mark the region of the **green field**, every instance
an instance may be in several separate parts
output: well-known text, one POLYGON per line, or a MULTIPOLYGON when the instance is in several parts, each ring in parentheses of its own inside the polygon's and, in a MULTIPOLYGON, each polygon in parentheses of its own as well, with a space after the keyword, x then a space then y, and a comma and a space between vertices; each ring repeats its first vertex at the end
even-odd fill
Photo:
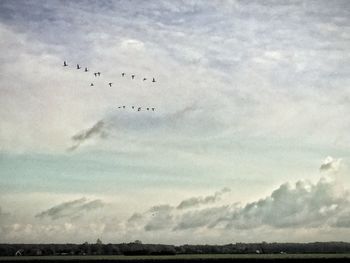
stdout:
POLYGON ((112 261, 135 261, 140 260, 144 261, 146 260, 155 261, 159 260, 162 261, 169 260, 173 261, 192 260, 205 260, 230 259, 234 260, 243 259, 261 259, 263 260, 274 259, 278 260, 289 259, 348 259, 350 263, 350 254, 185 254, 187 255, 159 256, 126 256, 120 255, 105 256, 101 255, 93 256, 31 256, 9 257, 0 257, 0 261, 46 261, 50 260, 55 261, 112 261))

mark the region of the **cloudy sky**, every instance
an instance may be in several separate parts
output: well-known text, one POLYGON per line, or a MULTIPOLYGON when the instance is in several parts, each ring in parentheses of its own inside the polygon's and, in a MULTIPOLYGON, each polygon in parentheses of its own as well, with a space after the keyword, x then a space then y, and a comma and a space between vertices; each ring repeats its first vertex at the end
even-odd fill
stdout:
POLYGON ((148 243, 197 243, 220 244, 235 242, 286 241, 298 242, 339 240, 350 241, 349 151, 350 141, 350 6, 349 0, 231 1, 140 1, 45 1, 1 0, 0 8, 0 242, 94 242, 98 237, 104 242, 127 242, 139 239, 148 243), (76 69, 76 64, 89 68, 88 72, 76 69), (95 77, 93 72, 101 72, 101 77, 95 77))

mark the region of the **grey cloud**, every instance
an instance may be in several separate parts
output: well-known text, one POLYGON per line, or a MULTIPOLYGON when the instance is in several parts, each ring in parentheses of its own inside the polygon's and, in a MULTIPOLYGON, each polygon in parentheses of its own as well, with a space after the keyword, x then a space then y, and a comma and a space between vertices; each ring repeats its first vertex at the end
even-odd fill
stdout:
POLYGON ((117 134, 116 132, 126 131, 131 132, 138 132, 142 131, 149 130, 155 131, 155 128, 159 129, 173 127, 179 127, 184 120, 187 116, 189 114, 197 109, 194 105, 190 105, 173 113, 166 114, 163 116, 156 116, 144 115, 141 113, 135 114, 135 111, 130 114, 126 113, 122 114, 117 114, 103 120, 97 121, 92 127, 82 131, 76 134, 71 138, 73 145, 66 150, 73 151, 80 147, 84 142, 94 137, 105 138, 109 135, 117 134))
POLYGON ((140 225, 146 231, 152 231, 164 229, 168 228, 172 223, 173 219, 172 211, 176 208, 166 204, 162 204, 164 205, 160 205, 154 206, 152 207, 142 214, 140 213, 134 213, 127 221, 127 222, 130 226, 134 228, 135 226, 140 225))
POLYGON ((69 217, 70 218, 75 218, 81 216, 83 213, 91 211, 96 209, 101 208, 105 205, 104 204, 101 200, 96 199, 96 200, 89 201, 85 198, 75 200, 71 201, 60 204, 42 212, 38 213, 35 217, 40 218, 49 218, 53 220, 69 217))
POLYGON ((216 224, 217 220, 221 217, 226 215, 229 211, 229 207, 227 206, 223 206, 219 207, 215 207, 199 210, 191 211, 184 214, 180 217, 176 225, 173 229, 174 230, 184 230, 193 228, 206 227, 211 227, 216 224))
POLYGON ((345 213, 340 215, 335 221, 333 225, 331 226, 342 228, 350 228, 350 211, 349 211, 345 213))
POLYGON ((136 222, 142 219, 143 218, 142 214, 138 213, 134 213, 127 221, 129 223, 136 222))
POLYGON ((183 214, 183 218, 181 217, 183 210, 193 208, 202 205, 213 203, 219 200, 223 194, 231 190, 228 188, 224 188, 218 191, 214 193, 216 194, 203 197, 196 197, 187 199, 183 201, 176 207, 166 204, 157 205, 150 208, 142 214, 140 213, 135 213, 126 221, 133 227, 137 224, 141 224, 141 225, 145 231, 153 231, 165 229, 172 229, 176 230, 187 229, 192 227, 201 225, 205 222, 212 224, 215 220, 209 220, 209 214, 212 213, 211 219, 213 216, 215 219, 222 214, 217 212, 223 210, 223 208, 211 208, 207 210, 203 210, 198 214, 190 212, 183 214), (202 221, 196 223, 197 219, 202 221))
POLYGON ((93 137, 99 136, 101 138, 105 138, 107 135, 107 133, 105 129, 105 123, 103 120, 99 120, 101 121, 96 122, 92 127, 86 130, 84 130, 78 133, 71 138, 74 143, 68 150, 70 151, 74 151, 75 150, 85 141, 93 137))
POLYGON ((147 211, 142 214, 137 212, 133 214, 132 215, 128 220, 128 222, 137 221, 143 218, 147 215, 154 215, 156 214, 170 211, 174 209, 175 208, 167 204, 160 204, 162 205, 157 205, 153 206, 147 210, 147 211))
POLYGON ((149 210, 149 212, 154 213, 168 211, 173 209, 173 207, 167 204, 162 204, 164 205, 159 205, 151 207, 149 210))
MULTIPOLYGON (((197 209, 198 199, 193 198, 186 200, 182 204, 181 209, 166 205, 156 206, 148 210, 148 211, 138 223, 143 224, 145 231, 165 229, 177 231, 182 230, 201 228, 238 229, 244 230, 258 228, 264 226, 271 227, 276 229, 287 228, 302 228, 306 227, 313 228, 325 226, 338 227, 350 227, 350 201, 348 192, 344 191, 339 191, 337 184, 322 178, 318 182, 314 184, 310 182, 299 181, 292 185, 288 183, 283 184, 268 196, 259 200, 240 206, 236 204, 197 209)), ((215 195, 208 198, 199 198, 200 202, 205 202, 214 199, 215 195)), ((215 194, 223 193, 229 189, 224 189, 215 194)))
POLYGON ((165 229, 169 227, 169 225, 172 225, 172 222, 174 217, 172 214, 172 210, 171 208, 167 210, 160 210, 155 213, 152 214, 152 219, 148 221, 144 227, 145 231, 151 231, 165 229))
MULTIPOLYGON (((170 113, 162 112, 162 114, 150 114, 142 112, 135 114, 133 111, 132 114, 124 113, 126 114, 116 114, 109 119, 110 129, 117 129, 119 130, 124 129, 130 131, 134 131, 157 130, 165 128, 183 128, 180 124, 184 124, 184 120, 187 118, 199 108, 194 105, 189 105, 170 113)), ((158 110, 163 111, 160 109, 155 109, 158 110)))
POLYGON ((141 131, 148 130, 156 128, 175 126, 184 119, 186 115, 196 110, 196 107, 193 105, 184 108, 173 113, 167 114, 161 117, 159 116, 149 116, 143 115, 139 113, 132 112, 132 114, 121 114, 115 115, 104 120, 100 120, 95 123, 92 127, 82 131, 76 134, 71 138, 73 145, 66 150, 73 151, 80 147, 84 142, 92 138, 97 137, 105 139, 109 134, 118 131, 126 130, 130 132, 133 131, 141 131))
POLYGON ((0 207, 0 219, 8 218, 10 215, 11 214, 3 211, 1 205, 0 207))
POLYGON ((222 190, 217 192, 213 195, 211 195, 204 197, 193 197, 182 201, 177 207, 177 209, 184 209, 192 207, 206 204, 213 203, 219 200, 221 196, 225 193, 230 191, 230 189, 228 188, 223 188, 222 190))
POLYGON ((339 170, 341 163, 342 159, 336 159, 330 156, 329 156, 325 158, 325 159, 320 167, 320 171, 323 172, 330 171, 337 172, 339 170))
POLYGON ((287 183, 282 185, 269 196, 263 199, 247 204, 242 208, 236 210, 226 217, 218 218, 218 222, 225 221, 227 228, 238 228, 245 229, 254 228, 266 225, 277 228, 300 227, 316 227, 329 224, 328 220, 335 220, 340 213, 348 210, 349 200, 347 192, 339 193, 335 184, 322 178, 318 183, 314 184, 300 181, 293 186, 287 183))

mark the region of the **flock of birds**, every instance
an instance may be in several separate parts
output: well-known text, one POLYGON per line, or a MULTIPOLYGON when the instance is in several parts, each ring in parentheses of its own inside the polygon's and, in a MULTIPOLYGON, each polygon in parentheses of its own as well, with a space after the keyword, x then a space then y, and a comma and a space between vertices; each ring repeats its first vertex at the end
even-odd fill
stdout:
MULTIPOLYGON (((139 111, 143 110, 142 109, 142 107, 136 106, 131 106, 131 109, 139 111)), ((155 111, 155 108, 153 107, 146 107, 145 109, 148 111, 155 111)), ((101 76, 101 72, 95 72, 93 73, 95 77, 99 77, 101 76)), ((68 67, 67 61, 64 61, 63 63, 63 67, 68 67)), ((76 66, 77 71, 78 70, 82 69, 82 68, 78 63, 76 66)), ((124 105, 125 106, 119 106, 118 109, 124 109, 128 108, 124 105)), ((121 75, 123 78, 127 76, 125 72, 122 72, 121 75)), ((131 74, 131 79, 134 80, 136 76, 135 74, 131 74)), ((112 82, 108 82, 108 86, 111 87, 112 87, 113 83, 112 82)), ((89 72, 89 68, 85 67, 84 72, 89 72)), ((146 81, 149 80, 145 77, 142 77, 142 81, 146 81)), ((152 77, 152 83, 155 83, 156 81, 154 77, 152 77)), ((93 81, 92 83, 91 81, 90 86, 93 87, 94 85, 93 81)))

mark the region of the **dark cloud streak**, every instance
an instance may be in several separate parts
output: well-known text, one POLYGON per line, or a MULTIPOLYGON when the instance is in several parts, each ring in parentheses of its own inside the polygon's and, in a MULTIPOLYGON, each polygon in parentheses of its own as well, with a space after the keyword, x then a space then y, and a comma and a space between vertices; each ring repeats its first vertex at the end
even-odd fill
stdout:
POLYGON ((85 198, 80 198, 82 199, 79 199, 62 203, 42 212, 39 213, 34 217, 42 219, 45 218, 49 218, 53 220, 69 217, 69 218, 78 217, 84 213, 87 212, 100 208, 104 207, 104 203, 100 200, 96 199, 96 200, 89 201, 85 198))
POLYGON ((79 146, 87 140, 93 137, 99 136, 101 138, 105 138, 107 135, 105 128, 105 123, 103 120, 99 120, 101 121, 96 122, 92 127, 86 130, 84 130, 78 133, 71 138, 74 143, 69 149, 68 147, 68 151, 72 151, 76 150, 79 146))
POLYGON ((230 191, 230 189, 228 188, 223 188, 222 190, 217 192, 213 195, 211 195, 204 197, 193 197, 182 201, 177 207, 177 209, 184 209, 196 206, 208 204, 213 203, 219 200, 221 196, 225 193, 230 191))

